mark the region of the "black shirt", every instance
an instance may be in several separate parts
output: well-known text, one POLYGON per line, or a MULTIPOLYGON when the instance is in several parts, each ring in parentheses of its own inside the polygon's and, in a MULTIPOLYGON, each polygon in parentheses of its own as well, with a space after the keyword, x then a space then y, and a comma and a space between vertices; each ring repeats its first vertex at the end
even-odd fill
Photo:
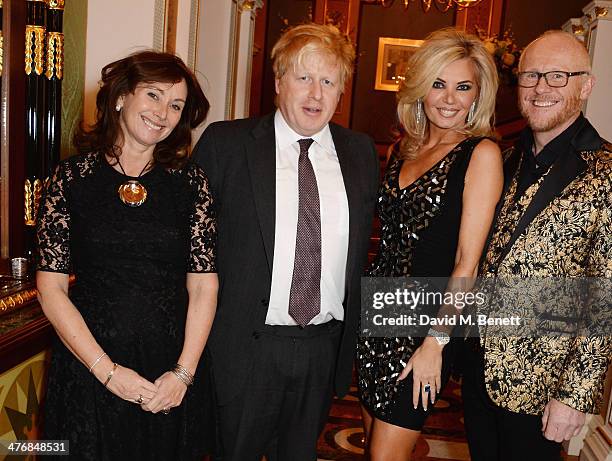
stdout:
POLYGON ((585 119, 581 113, 575 121, 568 128, 547 144, 544 147, 538 155, 534 155, 534 142, 532 130, 528 127, 524 129, 521 133, 516 147, 523 152, 523 159, 517 181, 516 199, 522 196, 529 187, 540 179, 540 178, 562 154, 566 153, 571 145, 571 141, 579 129, 583 124, 585 119))

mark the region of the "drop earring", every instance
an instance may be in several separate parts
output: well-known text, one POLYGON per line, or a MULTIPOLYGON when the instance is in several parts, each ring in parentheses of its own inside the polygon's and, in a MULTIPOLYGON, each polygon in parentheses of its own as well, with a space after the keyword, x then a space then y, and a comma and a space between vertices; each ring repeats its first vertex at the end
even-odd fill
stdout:
POLYGON ((476 110, 476 101, 473 101, 473 102, 470 107, 466 121, 467 126, 471 126, 473 123, 476 110))
POLYGON ((424 135, 425 127, 425 116, 422 98, 419 98, 416 102, 416 121, 417 131, 420 136, 424 135))

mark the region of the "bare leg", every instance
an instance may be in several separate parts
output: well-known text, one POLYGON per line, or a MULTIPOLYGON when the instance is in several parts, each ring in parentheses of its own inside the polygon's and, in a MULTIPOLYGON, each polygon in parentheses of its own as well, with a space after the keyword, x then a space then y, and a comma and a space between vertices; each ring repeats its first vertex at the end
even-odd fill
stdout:
POLYGON ((363 423, 366 440, 366 447, 370 437, 373 420, 373 418, 370 414, 366 407, 365 408, 362 404, 361 407, 362 419, 363 423))
POLYGON ((376 418, 372 418, 369 439, 369 452, 371 461, 410 461, 413 451, 421 432, 404 428, 387 423, 376 418))

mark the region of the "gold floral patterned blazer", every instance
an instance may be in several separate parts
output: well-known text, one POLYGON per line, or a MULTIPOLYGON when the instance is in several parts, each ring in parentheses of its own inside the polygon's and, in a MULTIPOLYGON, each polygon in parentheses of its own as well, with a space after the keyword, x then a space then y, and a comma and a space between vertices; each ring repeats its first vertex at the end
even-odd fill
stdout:
MULTIPOLYGON (((481 270, 482 276, 559 277, 612 277, 612 145, 605 142, 587 120, 583 119, 582 125, 572 140, 567 152, 560 156, 543 177, 529 188, 518 201, 514 200, 522 153, 513 147, 506 154, 506 185, 481 270)), ((554 398, 582 412, 596 413, 601 402, 605 375, 612 352, 611 336, 569 337, 494 337, 486 335, 480 339, 485 352, 485 382, 488 393, 494 403, 511 411, 537 415, 542 413, 547 402, 554 398)))

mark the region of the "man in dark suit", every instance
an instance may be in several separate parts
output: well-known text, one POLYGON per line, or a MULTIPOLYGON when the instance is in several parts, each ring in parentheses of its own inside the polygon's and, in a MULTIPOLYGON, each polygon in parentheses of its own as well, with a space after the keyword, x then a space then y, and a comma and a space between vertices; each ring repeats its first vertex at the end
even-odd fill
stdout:
POLYGON ((265 117, 214 123, 207 128, 195 149, 194 159, 205 168, 215 200, 218 225, 217 261, 220 286, 217 313, 208 344, 212 354, 217 392, 223 459, 239 461, 258 460, 265 454, 270 459, 282 461, 311 461, 316 459, 316 442, 328 414, 333 394, 343 396, 349 388, 360 310, 360 278, 366 260, 379 173, 377 155, 371 139, 330 122, 353 66, 354 48, 345 36, 332 26, 305 24, 286 31, 272 50, 278 111, 265 117))
MULTIPOLYGON (((612 146, 600 137, 595 129, 581 113, 581 106, 589 97, 594 82, 588 52, 572 35, 561 31, 549 31, 527 46, 520 60, 518 78, 520 108, 529 125, 522 133, 517 144, 507 152, 505 189, 481 270, 484 277, 498 277, 497 285, 522 277, 524 286, 518 285, 531 306, 538 308, 544 298, 530 287, 529 280, 561 278, 612 278, 612 146)), ((578 434, 585 422, 585 413, 595 413, 601 407, 605 377, 612 351, 612 337, 596 330, 590 333, 573 337, 566 335, 501 336, 485 335, 473 344, 474 353, 468 354, 463 390, 466 429, 472 461, 520 461, 525 460, 560 461, 561 442, 578 434)), ((610 305, 587 305, 575 300, 567 317, 585 315, 595 307, 602 309, 598 320, 603 321, 610 305)), ((609 303, 610 293, 602 297, 609 303)))

